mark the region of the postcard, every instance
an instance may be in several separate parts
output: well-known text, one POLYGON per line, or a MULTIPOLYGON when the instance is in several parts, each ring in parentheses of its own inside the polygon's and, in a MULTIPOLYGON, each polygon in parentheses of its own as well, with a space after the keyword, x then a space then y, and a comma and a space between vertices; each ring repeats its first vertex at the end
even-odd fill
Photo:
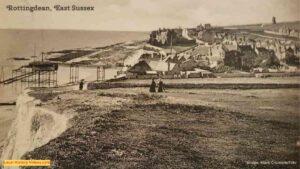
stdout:
POLYGON ((300 168, 300 106, 300 2, 295 0, 119 0, 0 0, 0 169, 42 169, 47 168, 56 169, 151 168, 155 169, 176 168, 227 169, 282 168, 300 168))

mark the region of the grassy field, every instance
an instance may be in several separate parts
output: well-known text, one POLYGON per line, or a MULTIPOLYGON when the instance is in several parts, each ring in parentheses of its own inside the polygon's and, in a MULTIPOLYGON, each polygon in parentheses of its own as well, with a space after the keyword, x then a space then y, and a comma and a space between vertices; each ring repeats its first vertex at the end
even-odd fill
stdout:
POLYGON ((295 119, 300 116, 298 111, 299 95, 298 89, 276 90, 239 91, 233 90, 170 90, 166 93, 150 95, 145 93, 149 89, 143 88, 118 89, 99 91, 64 92, 59 95, 62 100, 51 99, 44 102, 42 106, 50 108, 59 113, 72 112, 77 115, 71 121, 72 126, 60 136, 45 145, 26 154, 23 158, 44 159, 51 159, 54 169, 71 168, 208 168, 212 169, 227 168, 276 168, 296 168, 299 164, 299 145, 299 125, 295 119), (261 110, 271 110, 261 115, 261 111, 256 111, 255 108, 261 108, 261 110), (293 111, 281 111, 287 107, 293 107, 293 111), (267 163, 272 161, 273 164, 255 164, 255 162, 267 163), (278 164, 281 162, 289 162, 290 164, 278 164), (280 109, 286 103, 290 104, 280 109), (281 117, 286 117, 283 121, 281 117))

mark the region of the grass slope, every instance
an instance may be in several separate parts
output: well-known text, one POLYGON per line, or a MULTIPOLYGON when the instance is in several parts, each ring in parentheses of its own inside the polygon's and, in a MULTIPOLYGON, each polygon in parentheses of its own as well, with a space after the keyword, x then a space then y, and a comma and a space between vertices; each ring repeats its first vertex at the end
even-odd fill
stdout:
POLYGON ((53 169, 98 168, 208 168, 212 169, 227 168, 283 168, 295 168, 297 165, 261 165, 257 166, 248 164, 245 162, 260 161, 298 161, 298 153, 296 143, 300 126, 291 123, 268 120, 238 112, 225 111, 210 107, 191 105, 167 103, 164 97, 160 95, 138 94, 111 92, 88 92, 75 92, 69 96, 67 94, 61 95, 62 101, 58 102, 54 101, 47 104, 59 104, 61 112, 74 110, 78 114, 73 120, 73 126, 66 131, 60 136, 47 144, 28 153, 22 158, 27 159, 52 159, 53 169))

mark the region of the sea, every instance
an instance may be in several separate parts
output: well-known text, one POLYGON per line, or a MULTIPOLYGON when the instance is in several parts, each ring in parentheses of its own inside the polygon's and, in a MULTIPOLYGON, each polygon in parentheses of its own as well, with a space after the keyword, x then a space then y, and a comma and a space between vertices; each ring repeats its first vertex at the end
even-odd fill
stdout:
MULTIPOLYGON (((43 52, 55 51, 60 50, 82 48, 86 48, 101 47, 118 43, 145 40, 149 37, 149 32, 138 32, 116 31, 97 31, 75 30, 28 30, 6 29, 0 29, 0 81, 11 77, 11 71, 29 62, 25 60, 15 60, 12 58, 24 58, 34 56, 39 56, 43 52)), ((16 111, 14 106, 0 106, 0 155, 1 153, 1 149, 10 126, 16 115, 16 111)), ((0 103, 9 102, 14 102, 19 94, 20 95, 27 86, 22 85, 22 83, 18 82, 10 85, 0 85, 0 103)), ((68 72, 68 67, 60 67, 58 71, 58 84, 61 85, 68 82, 61 72, 68 72)), ((83 78, 95 78, 95 71, 86 68, 83 74, 82 70, 80 76, 86 76, 83 78)), ((107 70, 106 73, 108 74, 107 78, 112 77, 116 72, 116 70, 107 70)))

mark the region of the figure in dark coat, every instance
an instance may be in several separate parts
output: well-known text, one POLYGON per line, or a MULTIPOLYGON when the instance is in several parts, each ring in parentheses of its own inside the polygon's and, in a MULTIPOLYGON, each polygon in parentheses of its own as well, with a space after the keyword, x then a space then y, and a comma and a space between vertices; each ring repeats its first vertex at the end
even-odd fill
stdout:
POLYGON ((157 92, 156 91, 156 84, 153 78, 152 81, 150 88, 150 92, 153 93, 157 92))
POLYGON ((83 90, 83 84, 84 86, 83 78, 80 82, 79 86, 79 90, 83 90))
POLYGON ((158 92, 163 92, 165 90, 164 85, 162 81, 163 80, 160 80, 158 86, 158 92))

